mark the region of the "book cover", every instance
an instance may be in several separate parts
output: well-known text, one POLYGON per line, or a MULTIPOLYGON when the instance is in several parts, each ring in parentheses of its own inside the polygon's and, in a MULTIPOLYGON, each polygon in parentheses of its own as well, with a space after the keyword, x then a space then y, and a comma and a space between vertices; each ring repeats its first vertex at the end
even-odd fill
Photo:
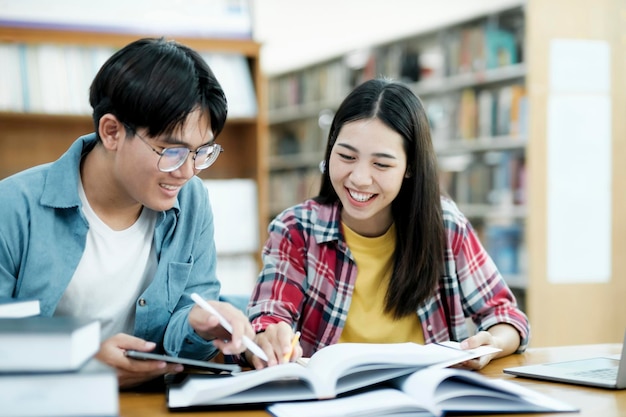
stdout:
POLYGON ((118 416, 119 412, 118 384, 115 370, 95 359, 91 360, 74 372, 66 372, 40 373, 36 372, 20 373, 8 373, 0 372, 0 402, 3 416, 22 417, 55 417, 118 416))
POLYGON ((497 129, 495 124, 496 120, 497 112, 496 102, 493 90, 485 89, 479 92, 477 98, 478 136, 482 138, 485 138, 493 136, 497 129))
POLYGON ((40 304, 38 299, 21 299, 6 297, 0 297, 0 318, 20 318, 32 316, 36 316, 40 314, 40 304))
POLYGON ((511 131, 511 110, 513 95, 513 86, 508 85, 503 87, 498 91, 497 102, 497 128, 496 135, 509 135, 511 131))
POLYGON ((363 343, 342 343, 324 347, 306 361, 282 364, 262 369, 243 372, 227 376, 218 376, 189 374, 179 381, 168 383, 168 408, 173 409, 202 406, 269 403, 287 401, 333 398, 340 394, 365 387, 405 375, 430 366, 448 366, 468 360, 484 353, 459 350, 450 345, 446 346, 436 344, 422 345, 411 343, 373 344, 363 343))
POLYGON ((495 27, 491 25, 487 25, 484 30, 485 44, 486 65, 487 69, 491 69, 514 64, 519 62, 517 44, 515 34, 507 30, 495 27))
POLYGON ((22 80, 22 71, 20 65, 20 45, 4 43, 0 45, 0 62, 4 63, 0 69, 0 91, 3 91, 0 95, 0 111, 23 111, 22 80))
POLYGON ((466 88, 461 93, 459 104, 458 117, 458 132, 457 136, 462 139, 468 139, 475 140, 477 135, 477 103, 475 90, 471 88, 466 88))
POLYGON ((512 92, 511 91, 510 125, 509 134, 512 136, 519 136, 526 131, 526 117, 523 113, 525 112, 526 100, 527 95, 525 86, 520 84, 515 84, 511 86, 512 92))
POLYGON ((45 317, 37 316, 35 317, 0 319, 0 372, 39 372, 70 371, 78 369, 100 349, 100 323, 96 321, 67 317, 45 317))

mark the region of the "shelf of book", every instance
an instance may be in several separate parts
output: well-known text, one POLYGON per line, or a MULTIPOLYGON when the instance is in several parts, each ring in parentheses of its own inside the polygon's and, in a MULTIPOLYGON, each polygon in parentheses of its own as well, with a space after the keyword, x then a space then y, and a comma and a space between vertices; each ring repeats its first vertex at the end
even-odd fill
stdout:
POLYGON ((504 135, 502 136, 490 136, 459 140, 439 141, 434 144, 437 154, 441 156, 460 154, 474 153, 491 151, 522 150, 527 146, 527 140, 525 137, 504 135))
MULTIPOLYGON (((496 68, 473 73, 462 74, 448 77, 432 77, 423 81, 408 83, 414 92, 421 97, 452 92, 466 88, 494 85, 523 79, 526 73, 526 67, 524 63, 519 63, 504 67, 496 68)), ((333 109, 337 107, 343 98, 335 92, 332 99, 322 97, 315 101, 305 102, 303 98, 285 102, 274 99, 274 95, 285 94, 285 89, 274 86, 270 82, 270 99, 273 105, 269 115, 269 122, 274 125, 313 118, 317 118, 320 112, 325 109, 333 109)), ((350 91, 344 88, 339 90, 346 93, 350 91)), ((298 82, 289 77, 290 83, 298 82)))
POLYGON ((302 168, 318 167, 320 162, 324 156, 322 151, 307 154, 279 155, 270 157, 270 165, 274 171, 302 168))
POLYGON ((433 77, 411 84, 413 90, 419 97, 436 94, 441 94, 463 89, 508 82, 516 80, 523 80, 526 74, 526 67, 524 63, 516 63, 507 66, 446 77, 433 77))
MULTIPOLYGON (((91 80, 102 63, 117 49, 146 35, 135 33, 109 33, 90 31, 77 31, 70 28, 14 27, 0 26, 0 61, 4 64, 0 70, 0 88, 3 92, 0 99, 0 178, 38 164, 57 159, 77 137, 93 131, 93 124, 88 103, 88 91, 91 80)), ((258 230, 251 234, 257 237, 265 235, 268 215, 268 173, 267 164, 268 142, 266 96, 267 82, 260 68, 260 44, 248 39, 210 39, 161 34, 197 50, 207 61, 222 84, 229 103, 228 121, 219 139, 225 151, 211 169, 202 172, 200 177, 213 180, 244 179, 255 181, 257 211, 252 222, 258 230)), ((244 253, 259 262, 260 243, 251 251, 247 248, 244 253)))
POLYGON ((332 109, 337 107, 339 103, 338 101, 320 101, 312 103, 298 104, 291 106, 272 110, 269 117, 269 122, 272 124, 277 124, 293 122, 309 119, 314 119, 319 117, 320 112, 326 109, 332 109))

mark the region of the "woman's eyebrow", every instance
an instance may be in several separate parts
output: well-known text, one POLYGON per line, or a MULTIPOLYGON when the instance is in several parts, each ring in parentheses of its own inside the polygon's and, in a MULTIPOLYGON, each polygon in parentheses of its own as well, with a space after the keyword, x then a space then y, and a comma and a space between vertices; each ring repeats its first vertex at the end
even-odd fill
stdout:
MULTIPOLYGON (((383 152, 377 152, 372 154, 373 157, 383 158, 396 159, 398 158, 395 155, 383 152)), ((340 146, 349 150, 356 153, 360 152, 354 147, 348 144, 341 143, 337 143, 337 146, 340 146)))
POLYGON ((358 154, 358 150, 354 147, 348 144, 346 144, 338 142, 337 145, 347 149, 353 152, 357 152, 358 154))
POLYGON ((396 159, 398 158, 394 155, 382 152, 378 153, 376 153, 372 154, 372 156, 381 158, 396 159))

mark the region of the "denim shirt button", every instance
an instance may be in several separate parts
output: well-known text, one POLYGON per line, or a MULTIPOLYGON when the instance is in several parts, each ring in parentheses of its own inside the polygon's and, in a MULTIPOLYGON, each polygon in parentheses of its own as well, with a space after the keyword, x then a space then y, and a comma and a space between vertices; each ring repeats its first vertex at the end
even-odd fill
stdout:
POLYGON ((142 307, 146 305, 147 303, 145 299, 144 298, 140 298, 138 301, 139 306, 143 306, 142 307))

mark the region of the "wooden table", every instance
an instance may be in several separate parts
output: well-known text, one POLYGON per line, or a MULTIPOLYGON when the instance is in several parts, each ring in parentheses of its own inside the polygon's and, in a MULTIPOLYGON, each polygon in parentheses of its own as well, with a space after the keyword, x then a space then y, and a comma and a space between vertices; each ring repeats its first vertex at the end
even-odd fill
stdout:
MULTIPOLYGON (((507 379, 514 379, 515 382, 580 408, 580 413, 520 414, 514 414, 518 417, 527 416, 567 416, 590 417, 611 417, 626 416, 626 390, 609 390, 597 388, 588 388, 574 385, 540 381, 515 377, 502 373, 502 369, 508 367, 576 359, 596 356, 620 354, 622 344, 603 344, 529 349, 526 353, 492 361, 481 373, 489 377, 507 379)), ((120 417, 160 417, 169 416, 228 417, 238 416, 249 417, 266 417, 270 415, 263 410, 211 411, 171 412, 167 409, 164 393, 142 393, 122 392, 120 396, 120 417)))

